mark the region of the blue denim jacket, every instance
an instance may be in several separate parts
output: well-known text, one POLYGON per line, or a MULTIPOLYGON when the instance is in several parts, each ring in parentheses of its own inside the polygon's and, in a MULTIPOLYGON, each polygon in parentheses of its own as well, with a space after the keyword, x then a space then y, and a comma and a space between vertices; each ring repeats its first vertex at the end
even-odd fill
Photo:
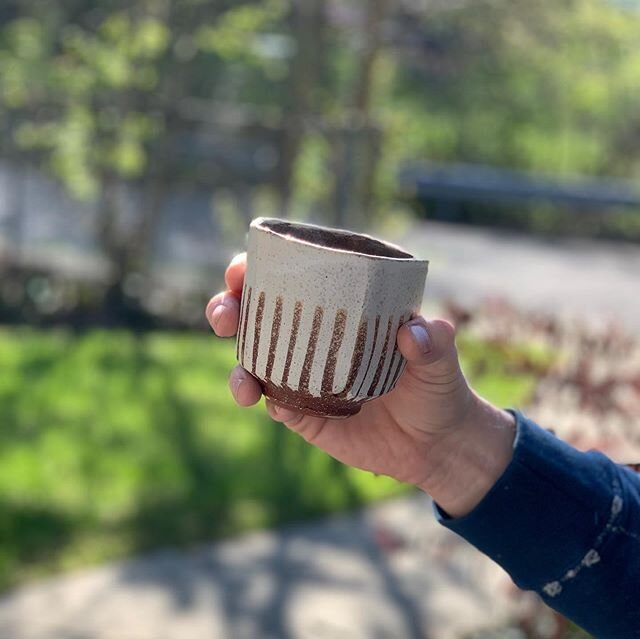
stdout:
POLYGON ((615 463, 599 452, 579 452, 516 411, 517 433, 512 460, 502 476, 472 512, 460 518, 451 518, 436 506, 436 515, 443 525, 459 534, 503 567, 520 588, 537 592, 547 604, 579 625, 599 639, 640 639, 640 475, 615 463))

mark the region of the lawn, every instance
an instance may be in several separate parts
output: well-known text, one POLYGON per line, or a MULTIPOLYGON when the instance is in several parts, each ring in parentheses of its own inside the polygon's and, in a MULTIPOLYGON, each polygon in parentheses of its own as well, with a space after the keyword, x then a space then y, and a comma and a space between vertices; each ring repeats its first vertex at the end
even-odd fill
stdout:
MULTIPOLYGON (((270 420, 260 407, 240 410, 232 402, 226 386, 227 371, 234 365, 233 342, 204 334, 106 332, 42 332, 30 329, 0 329, 0 588, 44 573, 97 562, 156 547, 185 545, 346 509, 403 492, 407 488, 390 479, 343 467, 270 420)), ((511 354, 468 338, 462 340, 466 366, 479 390, 500 404, 520 403, 531 391, 535 380, 530 373, 514 374, 511 354)))

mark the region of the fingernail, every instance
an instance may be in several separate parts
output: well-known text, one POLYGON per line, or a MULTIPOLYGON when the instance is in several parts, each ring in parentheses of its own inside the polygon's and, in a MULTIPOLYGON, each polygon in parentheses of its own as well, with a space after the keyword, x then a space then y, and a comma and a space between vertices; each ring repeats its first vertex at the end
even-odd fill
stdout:
POLYGON ((231 381, 231 387, 233 395, 236 396, 240 387, 244 381, 245 380, 240 377, 234 377, 231 381))
POLYGON ((410 329, 414 338, 419 344, 423 354, 427 354, 432 351, 431 341, 427 330, 425 326, 421 324, 414 324, 410 326, 410 329))
POLYGON ((219 321, 222 316, 224 312, 224 303, 221 303, 215 307, 211 313, 211 323, 214 329, 216 329, 219 321))

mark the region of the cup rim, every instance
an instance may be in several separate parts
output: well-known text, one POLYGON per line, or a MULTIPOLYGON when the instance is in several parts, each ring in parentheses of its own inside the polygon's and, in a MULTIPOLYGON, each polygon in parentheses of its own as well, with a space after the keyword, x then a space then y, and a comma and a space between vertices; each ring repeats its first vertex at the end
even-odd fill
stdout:
POLYGON ((407 251, 399 246, 390 242, 376 238, 368 234, 314 224, 287 220, 279 218, 260 216, 251 222, 250 227, 269 234, 274 235, 284 240, 326 251, 347 255, 353 255, 377 261, 379 260, 400 263, 408 263, 429 265, 427 260, 417 258, 407 251), (355 250, 327 246, 280 232, 265 225, 269 223, 276 223, 285 224, 297 227, 327 231, 341 235, 355 236, 367 240, 391 250, 401 253, 407 257, 370 254, 355 250))

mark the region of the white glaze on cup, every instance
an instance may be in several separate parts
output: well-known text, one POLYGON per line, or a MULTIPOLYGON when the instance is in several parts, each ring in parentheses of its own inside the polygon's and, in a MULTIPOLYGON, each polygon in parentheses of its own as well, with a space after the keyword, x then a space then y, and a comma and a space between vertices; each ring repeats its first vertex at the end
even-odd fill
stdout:
POLYGON ((261 381, 266 395, 278 402, 312 414, 327 416, 344 416, 358 412, 363 403, 393 389, 404 368, 405 361, 395 347, 398 327, 420 309, 428 264, 394 246, 366 236, 312 225, 290 223, 272 218, 257 218, 250 226, 246 271, 237 344, 237 356, 241 365, 261 381))

